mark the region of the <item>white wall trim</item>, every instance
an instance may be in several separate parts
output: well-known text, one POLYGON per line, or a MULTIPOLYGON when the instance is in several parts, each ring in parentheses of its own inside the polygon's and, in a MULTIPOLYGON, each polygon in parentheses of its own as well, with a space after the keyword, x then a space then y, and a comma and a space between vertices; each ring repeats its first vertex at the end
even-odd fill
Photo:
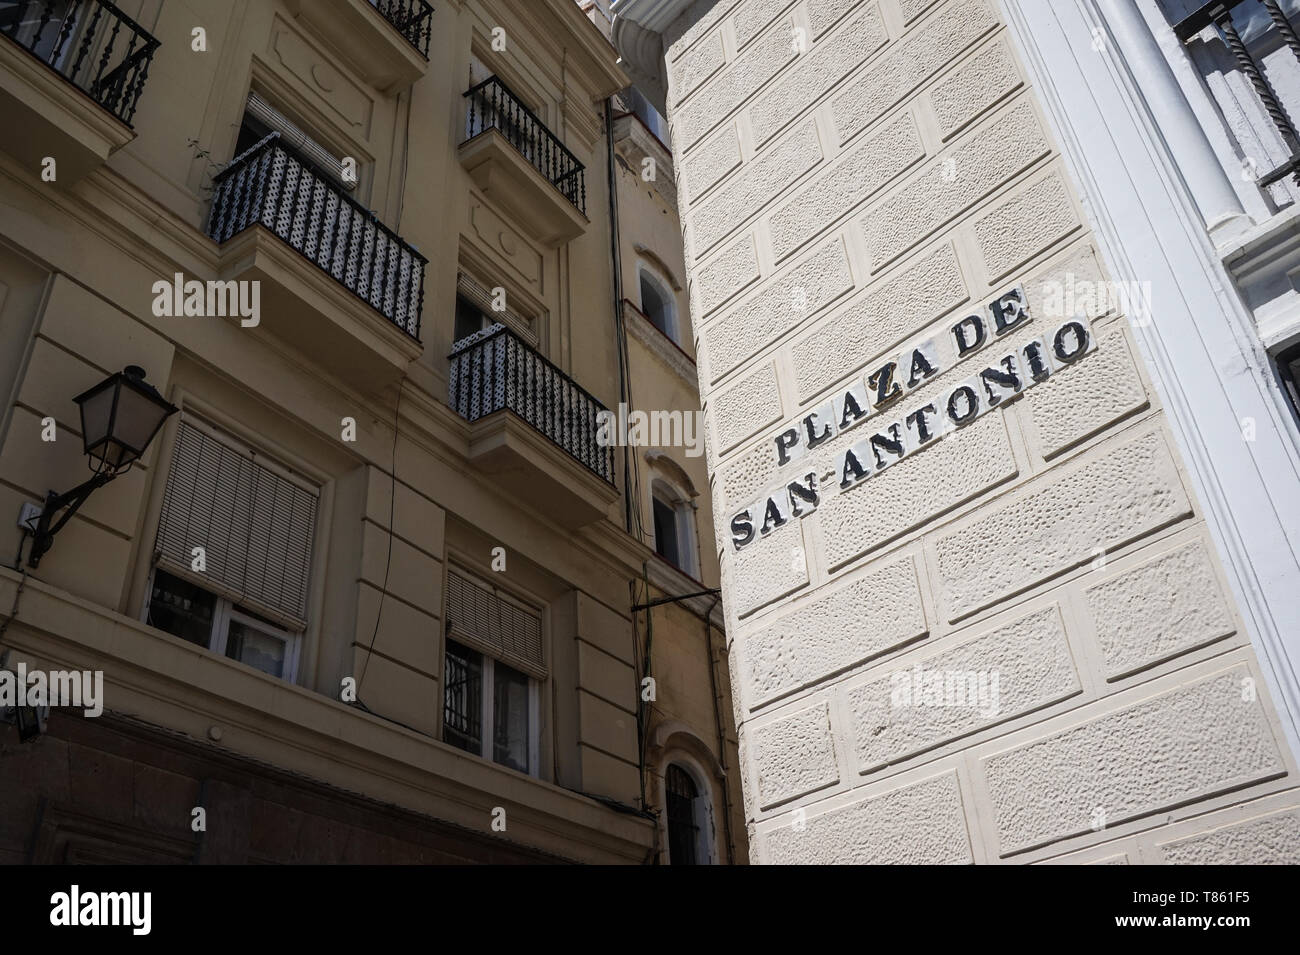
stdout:
POLYGON ((1133 329, 1213 537, 1217 545, 1293 752, 1300 753, 1300 526, 1300 471, 1297 467, 1297 438, 1288 416, 1281 414, 1266 357, 1254 331, 1254 324, 1217 255, 1168 144, 1142 98, 1095 0, 1001 0, 1009 27, 1061 147, 1091 221, 1099 249, 1115 279, 1151 281, 1154 321, 1133 329), (1242 420, 1256 420, 1256 441, 1242 440, 1242 420))

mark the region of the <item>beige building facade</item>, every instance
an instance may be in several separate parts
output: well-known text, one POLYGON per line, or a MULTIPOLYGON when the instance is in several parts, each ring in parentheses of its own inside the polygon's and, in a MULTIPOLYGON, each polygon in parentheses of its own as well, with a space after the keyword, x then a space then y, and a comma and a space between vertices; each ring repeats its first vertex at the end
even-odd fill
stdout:
POLYGON ((1290 200, 1265 183, 1233 186, 1233 168, 1200 165, 1219 132, 1180 127, 1152 106, 1183 55, 1155 4, 998 2, 994 0, 618 0, 612 29, 626 66, 668 113, 690 290, 752 860, 769 863, 1079 863, 1294 862, 1300 859, 1300 792, 1296 787, 1296 417, 1269 371, 1279 338, 1252 337, 1242 278, 1225 267, 1247 254, 1259 269, 1290 200))
POLYGON ((573 0, 178 2, 40 4, 0 27, 0 111, 7 123, 0 159, 0 509, 13 516, 0 531, 0 605, 6 670, 103 673, 102 715, 54 704, 34 739, 0 724, 0 861, 743 863, 747 852, 707 471, 688 443, 630 447, 601 439, 602 412, 641 407, 694 423, 699 408, 670 154, 633 112, 609 104, 630 83, 602 29, 573 0), (80 393, 131 365, 176 409, 139 461, 85 499, 35 567, 31 550, 40 502, 85 480, 80 393), (639 178, 646 149, 661 158, 660 182, 639 178))

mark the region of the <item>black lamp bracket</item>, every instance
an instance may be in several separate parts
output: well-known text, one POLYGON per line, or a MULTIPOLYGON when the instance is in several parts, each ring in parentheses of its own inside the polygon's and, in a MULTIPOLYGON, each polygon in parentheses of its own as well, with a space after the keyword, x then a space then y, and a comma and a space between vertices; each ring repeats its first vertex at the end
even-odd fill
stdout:
POLYGON ((105 469, 95 473, 89 480, 60 495, 53 491, 48 492, 36 529, 33 534, 33 542, 27 563, 32 568, 38 567, 41 559, 51 546, 56 535, 94 491, 111 481, 119 472, 112 469, 105 469), (55 516, 60 510, 64 511, 55 520, 55 516))

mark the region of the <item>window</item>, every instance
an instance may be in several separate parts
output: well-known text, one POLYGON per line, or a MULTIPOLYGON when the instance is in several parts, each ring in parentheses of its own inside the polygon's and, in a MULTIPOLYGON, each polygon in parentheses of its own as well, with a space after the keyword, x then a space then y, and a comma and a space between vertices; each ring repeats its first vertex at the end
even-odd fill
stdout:
POLYGON ((680 550, 676 514, 674 506, 655 495, 653 500, 655 539, 656 552, 674 565, 680 565, 680 550))
POLYGON ((676 328, 672 295, 661 282, 643 268, 640 272, 640 309, 655 327, 675 342, 677 341, 676 328))
POLYGON ((536 774, 535 744, 538 737, 536 723, 536 680, 502 662, 449 639, 446 648, 445 660, 444 741, 466 751, 522 772, 536 774))
POLYGON ((664 559, 689 575, 696 576, 693 507, 675 491, 661 481, 655 481, 652 487, 652 500, 655 550, 664 559))
POLYGON ((146 621, 150 625, 278 678, 293 680, 299 637, 247 609, 157 568, 152 579, 146 621))
POLYGON ((356 189, 360 169, 354 168, 346 176, 342 159, 320 144, 255 92, 249 92, 234 156, 241 155, 273 132, 280 132, 282 143, 296 150, 337 184, 349 191, 356 189))
POLYGON ((42 4, 9 1, 0 3, 0 30, 45 62, 57 68, 64 67, 82 39, 79 28, 81 2, 72 0, 51 0, 42 4))
POLYGON ((155 546, 155 565, 145 610, 146 622, 175 636, 287 680, 294 680, 301 635, 307 627, 306 610, 319 491, 243 447, 234 439, 188 415, 180 422, 172 452, 155 546))
POLYGON ((471 87, 483 82, 490 78, 494 73, 475 52, 471 52, 469 59, 469 83, 471 87))
POLYGON ((1300 416, 1300 341, 1276 355, 1276 361, 1283 388, 1297 416, 1300 416))
POLYGON ((466 139, 471 139, 488 128, 497 128, 516 149, 539 168, 545 156, 545 137, 539 135, 535 123, 545 127, 543 116, 545 108, 538 103, 529 101, 527 88, 516 82, 511 82, 471 52, 469 67, 471 90, 495 77, 498 86, 491 86, 480 95, 474 97, 471 106, 466 112, 466 139), (513 103, 506 99, 502 87, 508 90, 513 103))
POLYGON ((665 776, 665 793, 670 863, 674 865, 695 865, 701 862, 699 850, 701 832, 700 819, 700 794, 691 775, 677 763, 669 764, 665 776))
POLYGON ((457 342, 491 326, 493 322, 479 307, 464 297, 458 295, 456 302, 454 336, 452 341, 457 342))
POLYGON ((482 272, 462 266, 458 271, 456 285, 457 307, 453 341, 459 341, 467 335, 496 324, 504 325, 533 346, 538 346, 538 313, 524 302, 524 296, 504 285, 489 286, 474 276, 482 272))
POLYGON ((444 741, 475 754, 482 755, 483 660, 482 655, 448 640, 445 657, 445 690, 444 741))
POLYGON ((452 569, 448 575, 448 637, 445 651, 444 742, 518 771, 538 775, 540 682, 547 677, 542 662, 541 616, 530 608, 484 586, 463 573, 452 569))

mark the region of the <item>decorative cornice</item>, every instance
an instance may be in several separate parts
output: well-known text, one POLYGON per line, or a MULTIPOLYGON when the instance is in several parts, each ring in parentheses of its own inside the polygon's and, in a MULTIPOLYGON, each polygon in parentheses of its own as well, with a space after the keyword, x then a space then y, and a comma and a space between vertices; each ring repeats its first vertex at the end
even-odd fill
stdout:
POLYGON ((624 313, 627 317, 626 326, 635 339, 648 349, 675 373, 697 396, 699 388, 696 364, 684 351, 660 331, 629 301, 624 299, 624 313))
POLYGON ((666 114, 667 85, 663 59, 662 33, 690 4, 691 0, 616 0, 611 9, 612 21, 611 31, 613 42, 621 55, 623 68, 632 76, 641 92, 654 104, 661 114, 666 114))
POLYGON ((1223 262, 1251 306, 1259 336, 1265 347, 1271 351, 1280 350, 1300 338, 1300 294, 1295 289, 1292 276, 1300 271, 1300 209, 1291 207, 1277 213, 1218 249, 1223 262))
POLYGON ((672 155, 656 135, 647 128, 638 116, 633 113, 625 113, 616 117, 613 124, 616 151, 627 163, 633 173, 639 176, 641 163, 647 157, 652 158, 655 164, 655 176, 651 185, 672 210, 677 210, 677 193, 672 155))
POLYGON ((660 34, 679 16, 690 6, 693 0, 614 0, 611 9, 612 18, 616 24, 620 18, 637 23, 644 29, 660 34))
POLYGON ((591 92, 593 103, 602 101, 628 85, 628 77, 618 64, 616 51, 573 0, 506 0, 528 28, 529 41, 549 47, 556 63, 564 61, 567 69, 575 71, 591 92))

